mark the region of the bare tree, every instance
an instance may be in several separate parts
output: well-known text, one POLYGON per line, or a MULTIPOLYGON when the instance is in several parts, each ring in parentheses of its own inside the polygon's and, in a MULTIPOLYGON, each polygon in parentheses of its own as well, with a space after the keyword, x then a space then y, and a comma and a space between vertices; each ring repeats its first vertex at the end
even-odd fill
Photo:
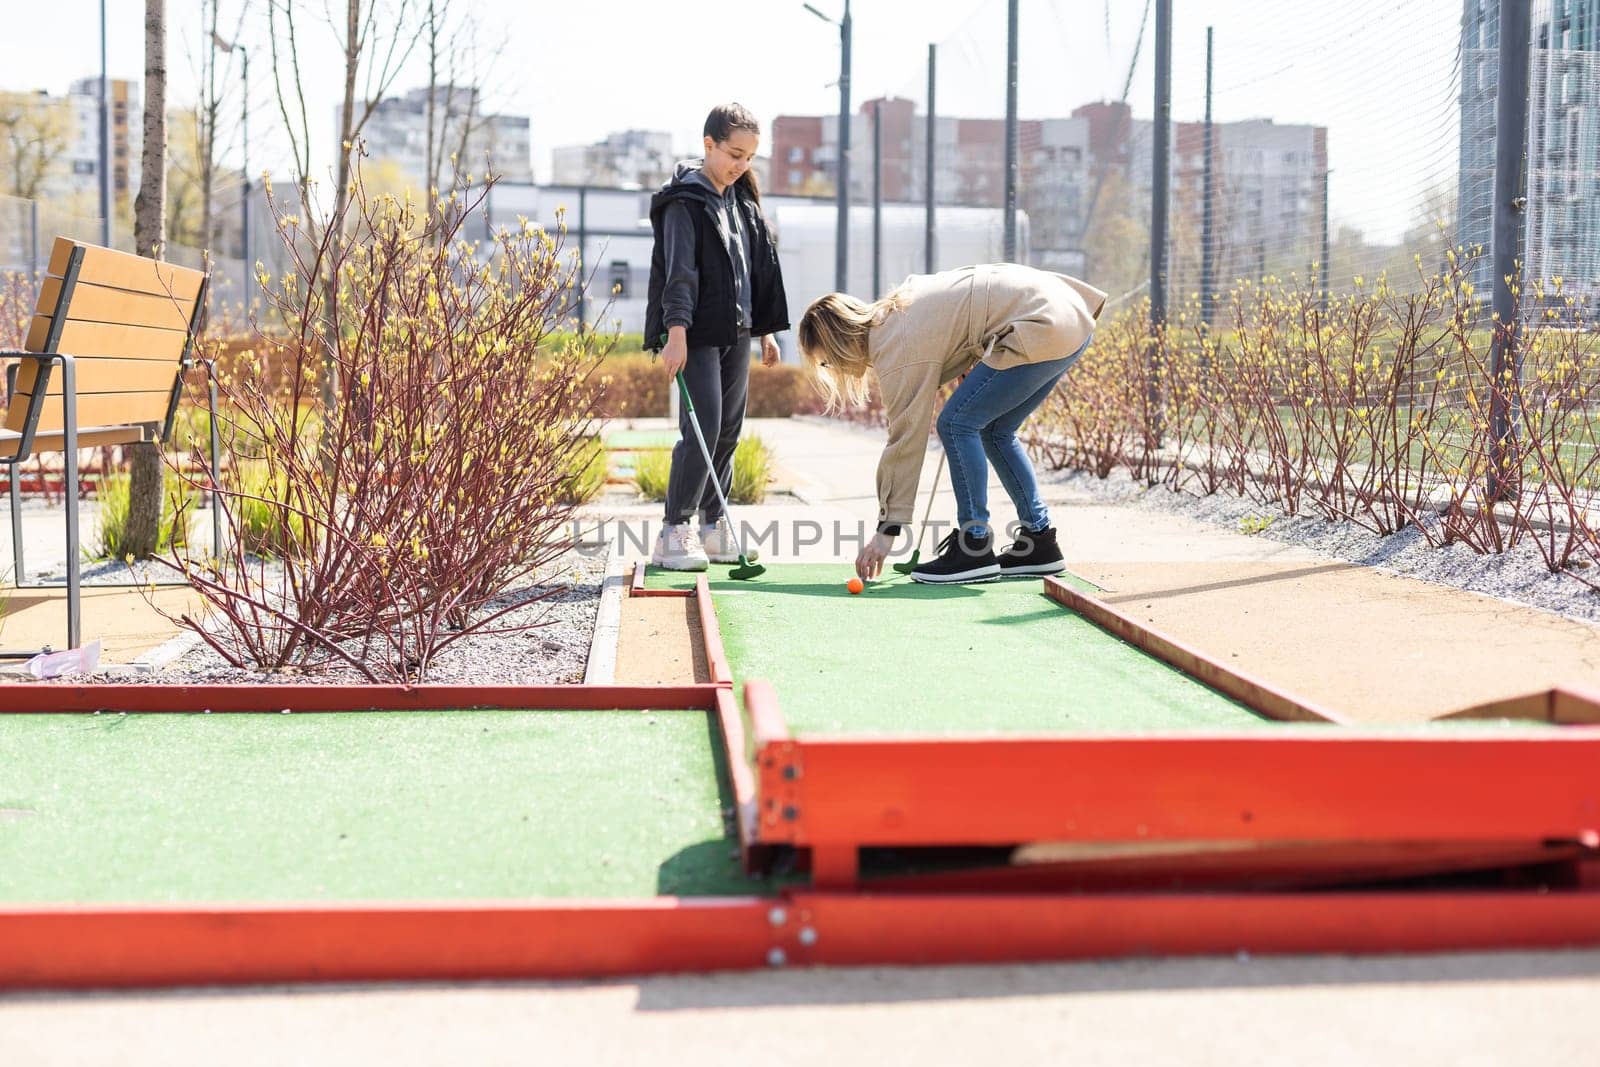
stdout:
MULTIPOLYGON (((145 33, 145 92, 140 185, 135 204, 135 251, 159 259, 163 256, 165 224, 166 178, 166 35, 165 0, 146 0, 145 33)), ((163 465, 157 443, 143 443, 130 446, 130 495, 125 544, 127 553, 139 559, 154 555, 158 543, 163 483, 163 465)))
MULTIPOLYGON (((439 216, 437 189, 452 188, 461 172, 472 173, 478 161, 465 158, 474 136, 488 129, 491 121, 479 111, 485 85, 504 50, 503 41, 491 49, 483 48, 482 25, 470 11, 460 16, 454 0, 428 0, 422 32, 427 41, 428 63, 425 160, 428 212, 431 221, 439 216)), ((492 152, 492 142, 481 145, 492 152)))
POLYGON ((0 93, 0 169, 4 172, 7 194, 28 199, 37 199, 56 166, 70 147, 72 118, 69 105, 64 100, 48 100, 35 93, 0 93))
MULTIPOLYGON (((349 181, 363 128, 391 88, 421 37, 412 21, 416 0, 345 0, 343 19, 335 19, 325 4, 311 17, 320 17, 332 31, 343 62, 344 79, 339 115, 339 144, 335 166, 336 187, 327 222, 341 225, 349 207, 349 181)), ((312 199, 314 127, 307 114, 303 65, 311 59, 303 52, 307 0, 267 0, 268 30, 275 90, 294 159, 295 170, 307 216, 312 199)))
MULTIPOLYGON (((339 135, 332 206, 323 224, 335 230, 328 257, 321 262, 326 312, 336 333, 339 316, 338 286, 334 272, 343 257, 343 236, 351 198, 351 181, 363 129, 400 73, 420 37, 412 25, 413 0, 346 0, 343 23, 322 9, 341 51, 344 65, 343 91, 339 114, 339 135)), ((269 35, 275 89, 294 155, 302 210, 308 233, 315 239, 319 227, 311 196, 313 131, 306 114, 299 17, 305 4, 296 0, 268 0, 269 35)), ((323 406, 332 409, 337 392, 336 362, 325 353, 322 380, 323 406)))

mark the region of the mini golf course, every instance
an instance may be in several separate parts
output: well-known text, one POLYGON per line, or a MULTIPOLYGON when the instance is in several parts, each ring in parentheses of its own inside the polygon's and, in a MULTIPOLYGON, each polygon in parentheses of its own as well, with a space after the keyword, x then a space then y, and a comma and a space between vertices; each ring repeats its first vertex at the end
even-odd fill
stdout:
MULTIPOLYGON (((709 581, 723 644, 736 681, 767 679, 781 697, 784 717, 795 733, 935 736, 1186 729, 1252 729, 1272 725, 1254 711, 1124 642, 1041 595, 1041 581, 1016 580, 964 586, 924 586, 905 577, 870 583, 860 595, 847 592, 848 569, 838 565, 773 565, 755 582, 732 581, 713 569, 709 581)), ((694 574, 649 571, 647 587, 693 589, 694 574)))
MULTIPOLYGON (((1081 584, 1033 580, 941 589, 894 578, 851 596, 845 566, 773 566, 757 581, 650 573, 637 566, 628 595, 680 597, 698 623, 710 679, 687 686, 11 686, 0 709, 0 987, 573 976, 811 964, 961 962, 1223 952, 1388 951, 1600 944, 1600 727, 1452 723, 1381 730, 1353 728, 1118 616, 1081 584)), ((1514 702, 1552 724, 1600 721, 1600 701, 1555 689, 1514 702)))
POLYGON ((441 710, 360 714, 196 715, 126 714, 4 716, 0 726, 0 903, 386 900, 695 895, 750 891, 738 862, 737 842, 726 831, 714 738, 703 711, 601 711, 441 710))

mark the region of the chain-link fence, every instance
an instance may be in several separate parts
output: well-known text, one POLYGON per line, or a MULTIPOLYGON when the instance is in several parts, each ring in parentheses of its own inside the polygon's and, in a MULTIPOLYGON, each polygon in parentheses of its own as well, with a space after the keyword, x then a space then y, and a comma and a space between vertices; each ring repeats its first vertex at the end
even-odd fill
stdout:
MULTIPOLYGON (((103 240, 100 218, 78 215, 46 199, 33 200, 0 195, 0 273, 20 275, 25 283, 47 271, 54 240, 59 237, 97 245, 103 240)), ((209 268, 211 277, 208 289, 207 312, 214 322, 219 315, 230 321, 241 319, 248 302, 246 294, 257 291, 241 257, 215 254, 188 245, 169 243, 162 254, 170 262, 197 269, 209 268)), ((274 250, 279 243, 271 221, 264 208, 251 215, 252 260, 265 260, 269 265, 277 260, 274 250)), ((113 227, 111 247, 130 252, 134 250, 133 234, 124 227, 113 227)))

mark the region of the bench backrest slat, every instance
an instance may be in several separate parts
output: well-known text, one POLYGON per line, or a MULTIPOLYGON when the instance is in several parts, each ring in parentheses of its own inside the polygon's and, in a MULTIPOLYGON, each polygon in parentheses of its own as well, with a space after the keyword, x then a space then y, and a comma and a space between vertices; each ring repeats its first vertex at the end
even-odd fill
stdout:
MULTIPOLYGON (((44 281, 25 345, 30 352, 52 351, 74 355, 77 369, 78 421, 81 427, 160 423, 166 420, 205 273, 58 237, 50 261, 50 277, 44 281), (83 249, 78 272, 65 308, 58 306, 74 247, 83 249), (54 349, 47 348, 53 325, 57 335, 54 349)), ((24 361, 18 373, 16 394, 6 413, 5 428, 19 432, 23 430, 40 371, 36 361, 24 361)), ((49 374, 36 430, 46 432, 64 428, 60 368, 49 374)))
MULTIPOLYGON (((182 304, 192 306, 204 276, 203 272, 127 253, 82 243, 84 253, 79 274, 79 282, 174 298, 182 304)), ((64 276, 71 252, 76 243, 66 238, 56 238, 47 272, 57 278, 64 276)))

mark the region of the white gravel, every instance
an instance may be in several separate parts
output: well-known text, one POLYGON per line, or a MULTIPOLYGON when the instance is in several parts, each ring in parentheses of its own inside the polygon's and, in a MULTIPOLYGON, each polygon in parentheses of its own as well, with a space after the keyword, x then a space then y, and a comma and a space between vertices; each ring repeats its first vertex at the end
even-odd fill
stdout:
MULTIPOLYGON (((510 632, 473 634, 448 647, 429 667, 422 681, 430 684, 493 685, 561 684, 581 682, 587 665, 606 566, 605 556, 570 552, 506 596, 529 601, 526 606, 502 615, 490 627, 510 632)), ((290 684, 294 683, 361 684, 368 680, 349 666, 333 665, 312 672, 286 671, 277 673, 240 669, 229 665, 216 651, 202 644, 151 674, 126 674, 113 670, 61 679, 65 684, 92 680, 162 684, 290 684)), ((386 646, 374 644, 369 654, 387 651, 386 646)))
MULTIPOLYGON (((1423 533, 1411 527, 1390 536, 1378 536, 1354 524, 1326 520, 1318 516, 1291 517, 1225 492, 1202 497, 1161 486, 1147 488, 1119 470, 1103 481, 1081 471, 1040 471, 1040 480, 1074 489, 1104 502, 1183 516, 1239 532, 1306 547, 1334 558, 1509 601, 1584 621, 1600 622, 1600 595, 1570 573, 1549 571, 1536 546, 1526 541, 1503 553, 1483 555, 1462 544, 1432 548, 1423 533)), ((1599 583, 1600 574, 1591 569, 1583 573, 1599 583)), ((1436 539, 1438 520, 1430 516, 1436 539)))

